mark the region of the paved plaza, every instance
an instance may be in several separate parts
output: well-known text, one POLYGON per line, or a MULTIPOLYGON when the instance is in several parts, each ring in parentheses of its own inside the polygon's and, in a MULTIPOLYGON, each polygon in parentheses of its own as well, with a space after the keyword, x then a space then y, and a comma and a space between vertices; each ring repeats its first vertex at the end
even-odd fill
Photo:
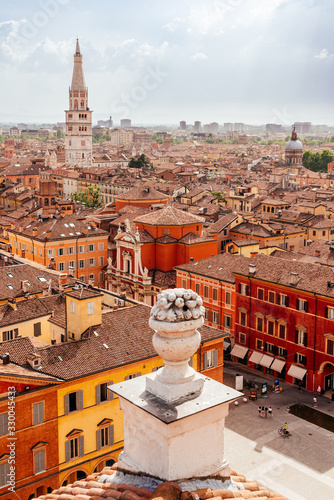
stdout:
MULTIPOLYGON (((249 389, 244 390, 247 401, 239 400, 239 406, 230 405, 230 412, 226 420, 225 443, 225 456, 235 470, 246 475, 247 479, 253 479, 293 500, 305 500, 319 498, 330 499, 334 498, 334 428, 330 431, 289 413, 289 407, 297 402, 313 408, 313 393, 304 390, 300 394, 297 387, 282 383, 283 392, 275 393, 271 389, 273 378, 233 363, 224 363, 224 384, 234 387, 235 373, 242 374, 245 380, 253 380, 258 386, 260 391, 262 382, 268 382, 268 397, 253 402, 248 399, 249 389), (272 405, 273 415, 270 419, 258 416, 259 404, 266 406, 272 405), (291 437, 284 437, 279 435, 277 430, 287 422, 291 437)), ((334 402, 321 395, 318 399, 318 411, 334 416, 334 402)))

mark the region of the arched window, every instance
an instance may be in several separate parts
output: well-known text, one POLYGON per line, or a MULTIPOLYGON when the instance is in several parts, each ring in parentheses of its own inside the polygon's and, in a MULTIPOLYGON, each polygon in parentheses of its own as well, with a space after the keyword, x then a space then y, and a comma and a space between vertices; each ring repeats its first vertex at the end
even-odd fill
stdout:
POLYGON ((81 100, 81 109, 84 109, 84 100, 81 100))
POLYGON ((77 111, 78 107, 78 101, 76 98, 74 101, 74 109, 76 109, 77 111))

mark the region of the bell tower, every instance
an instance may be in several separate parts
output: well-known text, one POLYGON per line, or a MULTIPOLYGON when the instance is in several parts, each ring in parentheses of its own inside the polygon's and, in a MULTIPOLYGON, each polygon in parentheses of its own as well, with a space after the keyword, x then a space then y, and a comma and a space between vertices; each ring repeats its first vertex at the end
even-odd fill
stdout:
POLYGON ((82 55, 80 52, 79 42, 77 38, 76 44, 76 48, 74 56, 74 65, 71 85, 69 89, 69 109, 65 111, 66 117, 65 159, 66 164, 73 166, 77 165, 80 167, 89 167, 92 163, 92 112, 88 106, 88 89, 85 84, 82 62, 82 55))

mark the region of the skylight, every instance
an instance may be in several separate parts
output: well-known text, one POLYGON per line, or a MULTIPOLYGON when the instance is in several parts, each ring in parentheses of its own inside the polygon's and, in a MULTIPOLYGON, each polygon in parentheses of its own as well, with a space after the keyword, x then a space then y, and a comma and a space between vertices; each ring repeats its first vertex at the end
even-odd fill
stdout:
POLYGON ((77 235, 80 235, 82 233, 80 232, 76 232, 77 235))
POLYGON ((6 273, 8 277, 13 278, 13 274, 9 272, 7 273, 6 273))
POLYGON ((31 224, 30 224, 25 227, 27 228, 31 227, 31 224))
POLYGON ((60 361, 63 361, 62 357, 59 355, 57 356, 60 361))
POLYGON ((60 236, 65 237, 65 234, 63 233, 61 233, 60 236))
POLYGON ((10 289, 14 289, 13 285, 9 284, 7 284, 7 287, 10 289))
POLYGON ((109 349, 108 345, 104 343, 103 346, 107 349, 109 349))
POLYGON ((69 223, 69 226, 74 227, 75 227, 75 224, 73 223, 69 223))
POLYGON ((70 226, 68 224, 64 223, 64 226, 68 228, 70 226))
POLYGON ((69 235, 74 236, 74 233, 70 232, 69 235))
POLYGON ((95 336, 98 336, 98 333, 95 331, 93 332, 95 336))
POLYGON ((37 278, 42 282, 47 282, 47 279, 43 276, 38 276, 37 278))

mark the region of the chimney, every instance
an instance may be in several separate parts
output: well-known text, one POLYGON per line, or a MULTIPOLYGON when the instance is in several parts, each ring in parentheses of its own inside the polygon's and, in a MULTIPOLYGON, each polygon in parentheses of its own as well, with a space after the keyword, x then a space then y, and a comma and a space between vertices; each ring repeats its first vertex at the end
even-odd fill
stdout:
POLYGON ((88 234, 88 229, 85 225, 85 227, 83 227, 82 233, 86 235, 88 234))
POLYGON ((35 237, 37 236, 37 228, 33 228, 32 232, 32 236, 35 237))
POLYGON ((250 263, 249 266, 249 275, 255 275, 256 273, 256 265, 252 263, 250 263))
POLYGON ((46 238, 49 238, 47 239, 51 238, 51 232, 52 231, 48 230, 46 232, 46 238))
POLYGON ((315 250, 315 255, 316 257, 320 257, 320 250, 315 250))
POLYGON ((163 357, 164 366, 153 373, 113 385, 108 388, 120 397, 120 406, 124 413, 124 450, 119 456, 118 467, 124 471, 156 477, 163 481, 176 481, 197 478, 230 480, 230 465, 224 457, 224 422, 228 412, 228 404, 243 394, 193 370, 189 365, 189 360, 197 351, 201 343, 201 338, 197 329, 203 325, 205 310, 202 305, 203 301, 194 291, 182 289, 175 289, 160 293, 156 304, 151 310, 149 325, 155 332, 153 336, 153 345, 159 355, 163 357), (204 435, 206 452, 198 461, 198 443, 202 442, 204 435))
POLYGON ((292 272, 291 273, 290 280, 290 284, 291 286, 295 286, 297 285, 299 280, 299 276, 298 273, 292 272))
POLYGON ((9 353, 5 353, 1 358, 3 362, 3 365, 6 365, 10 363, 10 357, 9 353))
POLYGON ((19 232, 23 232, 23 227, 21 224, 19 227, 19 232))
POLYGON ((28 281, 26 280, 22 281, 21 282, 21 288, 25 294, 26 293, 29 291, 29 286, 30 286, 28 281))
POLYGON ((60 273, 58 278, 59 282, 59 286, 62 287, 66 285, 67 285, 67 274, 65 273, 60 273))
POLYGON ((16 301, 16 299, 14 298, 12 299, 8 299, 8 302, 7 302, 10 307, 14 310, 17 308, 16 301))

